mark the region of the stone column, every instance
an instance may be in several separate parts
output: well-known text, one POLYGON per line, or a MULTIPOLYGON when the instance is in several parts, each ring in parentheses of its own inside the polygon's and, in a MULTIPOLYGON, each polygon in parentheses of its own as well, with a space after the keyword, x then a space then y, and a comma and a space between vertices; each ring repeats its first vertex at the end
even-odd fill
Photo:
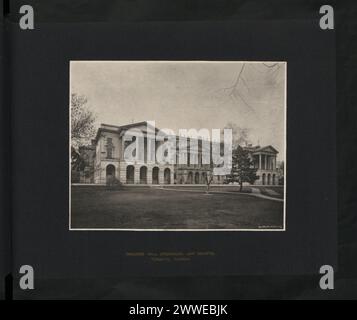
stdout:
POLYGON ((159 184, 164 184, 164 169, 166 168, 159 167, 159 184))
POLYGON ((152 182, 152 177, 153 167, 151 166, 147 166, 147 184, 150 184, 151 186, 152 182))
POLYGON ((125 139, 121 138, 121 146, 120 159, 123 160, 124 160, 124 153, 125 149, 124 147, 125 145, 124 140, 125 139))
POLYGON ((170 184, 174 184, 174 172, 173 168, 171 169, 170 167, 170 184))
POLYGON ((264 155, 264 161, 265 159, 264 163, 264 166, 265 170, 269 169, 268 164, 268 156, 266 155, 264 155))
POLYGON ((134 184, 139 184, 140 182, 140 167, 136 165, 134 167, 134 184))
POLYGON ((263 155, 259 154, 259 167, 260 171, 262 168, 262 160, 261 162, 262 158, 262 156, 263 155))
POLYGON ((103 162, 100 174, 100 179, 101 183, 106 183, 106 168, 104 163, 103 162))
POLYGON ((119 179, 121 183, 126 183, 126 164, 124 162, 120 162, 119 165, 119 179))

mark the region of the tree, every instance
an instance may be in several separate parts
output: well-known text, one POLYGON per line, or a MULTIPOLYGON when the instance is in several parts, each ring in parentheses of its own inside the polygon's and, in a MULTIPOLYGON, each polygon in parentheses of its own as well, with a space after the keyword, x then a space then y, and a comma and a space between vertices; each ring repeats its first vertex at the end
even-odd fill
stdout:
POLYGON ((206 181, 206 193, 209 193, 210 185, 213 181, 213 172, 210 170, 206 172, 205 181, 206 179, 205 183, 206 181))
POLYGON ((84 169, 84 163, 83 159, 80 154, 80 153, 75 150, 75 148, 71 147, 71 166, 72 170, 79 171, 84 169))
POLYGON ((80 182, 80 171, 84 169, 84 163, 82 158, 79 152, 76 151, 74 147, 71 147, 71 181, 72 183, 76 183, 80 182))
POLYGON ((227 182, 238 182, 240 186, 239 192, 241 192, 243 188, 243 183, 246 182, 253 184, 258 178, 256 174, 258 169, 254 167, 254 163, 251 158, 248 150, 245 149, 239 146, 232 151, 232 165, 231 174, 227 176, 227 182))
POLYGON ((95 117, 93 113, 86 108, 87 101, 87 97, 73 93, 71 95, 71 145, 77 150, 79 146, 84 145, 89 143, 91 138, 93 138, 95 134, 95 126, 94 128, 95 117))
POLYGON ((232 131, 232 148, 236 148, 240 145, 241 146, 247 145, 250 141, 249 140, 249 129, 247 128, 243 128, 236 125, 235 123, 230 122, 224 127, 227 129, 231 129, 232 131))
POLYGON ((284 185, 284 161, 281 161, 278 165, 277 172, 278 170, 278 184, 280 185, 284 185))

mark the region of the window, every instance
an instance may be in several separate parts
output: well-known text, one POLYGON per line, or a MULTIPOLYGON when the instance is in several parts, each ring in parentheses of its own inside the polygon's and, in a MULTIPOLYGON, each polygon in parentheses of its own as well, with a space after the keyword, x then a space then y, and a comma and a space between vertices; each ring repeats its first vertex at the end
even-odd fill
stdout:
POLYGON ((107 138, 107 146, 106 144, 107 158, 109 159, 113 158, 113 151, 114 147, 112 142, 112 138, 107 138))
POLYGON ((107 158, 111 159, 112 157, 112 148, 111 147, 107 147, 107 158))

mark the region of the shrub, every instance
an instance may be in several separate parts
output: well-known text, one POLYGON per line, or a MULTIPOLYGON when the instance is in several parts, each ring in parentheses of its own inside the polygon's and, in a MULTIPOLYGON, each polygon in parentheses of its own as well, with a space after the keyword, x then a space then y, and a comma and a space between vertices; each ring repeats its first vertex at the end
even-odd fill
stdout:
POLYGON ((113 188, 121 188, 122 186, 122 184, 116 177, 112 176, 110 177, 108 177, 106 183, 107 186, 113 188))

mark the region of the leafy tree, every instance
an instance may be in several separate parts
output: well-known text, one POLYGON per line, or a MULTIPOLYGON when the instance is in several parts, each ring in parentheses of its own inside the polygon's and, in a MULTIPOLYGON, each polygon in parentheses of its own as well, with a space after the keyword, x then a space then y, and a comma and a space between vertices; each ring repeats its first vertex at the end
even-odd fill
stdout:
POLYGON ((79 171, 84 169, 84 163, 83 159, 80 154, 80 153, 75 150, 75 148, 71 147, 71 166, 72 170, 79 171))
POLYGON ((232 165, 231 174, 227 176, 227 182, 238 182, 240 185, 240 193, 243 188, 243 183, 246 182, 253 184, 258 178, 256 174, 258 169, 254 167, 254 163, 251 158, 248 150, 245 149, 238 145, 238 147, 232 151, 232 165))
POLYGON ((78 149, 79 146, 84 145, 89 143, 91 138, 93 138, 95 134, 95 126, 94 128, 95 117, 93 113, 86 108, 87 101, 87 97, 73 93, 71 95, 71 143, 73 148, 78 149))
POLYGON ((278 165, 277 172, 278 170, 278 183, 279 185, 283 185, 284 183, 284 161, 281 161, 278 165))
POLYGON ((284 161, 281 161, 278 165, 278 169, 282 171, 283 173, 284 171, 284 161))
POLYGON ((83 170, 84 166, 83 160, 80 155, 79 152, 76 151, 75 148, 71 147, 71 181, 72 183, 76 183, 80 182, 80 171, 83 170))

